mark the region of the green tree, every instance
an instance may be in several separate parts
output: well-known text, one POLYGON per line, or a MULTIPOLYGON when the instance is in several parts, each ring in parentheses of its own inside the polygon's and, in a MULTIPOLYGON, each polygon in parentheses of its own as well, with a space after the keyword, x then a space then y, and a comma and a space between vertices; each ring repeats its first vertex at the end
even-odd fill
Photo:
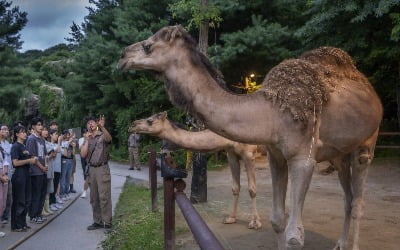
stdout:
POLYGON ((21 104, 23 103, 23 97, 26 92, 24 86, 24 81, 25 81, 22 70, 19 66, 16 50, 20 48, 22 43, 19 33, 26 23, 27 21, 26 12, 21 12, 18 7, 11 7, 12 2, 1 0, 0 3, 0 81, 1 85, 0 92, 0 122, 10 123, 16 118, 23 109, 21 104))
POLYGON ((18 49, 21 48, 22 43, 20 40, 20 35, 19 33, 25 25, 27 21, 27 12, 21 12, 18 7, 11 7, 12 2, 9 2, 5 0, 0 0, 0 52, 6 48, 6 47, 10 47, 14 49, 18 49))
POLYGON ((167 1, 146 0, 106 1, 94 1, 90 2, 97 7, 89 9, 89 15, 85 18, 85 22, 78 27, 75 25, 71 35, 74 43, 79 41, 72 55, 73 60, 69 68, 72 73, 61 82, 66 94, 66 102, 63 112, 63 120, 81 126, 83 117, 87 114, 105 114, 110 130, 114 137, 114 145, 125 148, 128 132, 128 128, 133 119, 141 118, 162 110, 170 110, 171 106, 166 95, 162 84, 146 73, 132 71, 123 75, 116 71, 116 66, 120 54, 123 48, 135 42, 145 39, 159 29, 168 24, 171 15, 166 11, 167 1))
POLYGON ((352 56, 363 73, 365 73, 374 86, 381 98, 384 106, 384 117, 387 119, 393 119, 396 113, 396 87, 398 90, 400 81, 399 76, 399 60, 400 56, 399 35, 399 25, 400 1, 396 0, 362 1, 324 1, 310 1, 310 11, 303 13, 310 16, 309 20, 296 32, 296 36, 302 41, 305 49, 325 45, 340 47, 347 51, 352 56))

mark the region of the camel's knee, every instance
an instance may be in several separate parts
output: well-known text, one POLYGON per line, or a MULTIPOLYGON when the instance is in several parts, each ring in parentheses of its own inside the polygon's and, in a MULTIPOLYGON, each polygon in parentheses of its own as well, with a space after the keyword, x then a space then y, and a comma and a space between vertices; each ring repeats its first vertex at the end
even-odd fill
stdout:
POLYGON ((232 192, 234 196, 238 196, 240 192, 240 188, 238 187, 232 187, 232 192))
POLYGON ((251 188, 247 191, 249 191, 249 195, 251 198, 255 198, 256 196, 256 190, 251 188))
POLYGON ((368 148, 361 148, 358 153, 358 163, 363 165, 366 164, 370 164, 372 160, 373 156, 373 155, 370 149, 368 148))
POLYGON ((272 213, 270 216, 270 222, 273 228, 276 233, 280 233, 284 232, 286 225, 285 221, 285 217, 284 213, 282 214, 276 214, 272 213))

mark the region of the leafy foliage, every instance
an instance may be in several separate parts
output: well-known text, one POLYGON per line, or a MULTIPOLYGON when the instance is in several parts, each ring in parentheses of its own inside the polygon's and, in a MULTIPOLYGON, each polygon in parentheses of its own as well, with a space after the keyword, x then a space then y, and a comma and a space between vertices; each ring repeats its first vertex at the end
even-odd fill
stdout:
POLYGON ((6 48, 4 47, 10 47, 14 49, 18 49, 21 48, 22 43, 20 40, 20 36, 19 32, 25 25, 27 21, 27 12, 20 12, 19 7, 10 8, 12 3, 5 0, 0 0, 0 52, 6 48))
POLYGON ((207 8, 203 7, 200 0, 180 0, 169 4, 169 9, 173 15, 174 19, 175 18, 183 17, 181 18, 187 19, 187 27, 189 31, 195 27, 199 27, 203 22, 208 22, 211 27, 218 27, 222 20, 220 14, 220 10, 216 4, 221 3, 217 1, 207 1, 207 8))

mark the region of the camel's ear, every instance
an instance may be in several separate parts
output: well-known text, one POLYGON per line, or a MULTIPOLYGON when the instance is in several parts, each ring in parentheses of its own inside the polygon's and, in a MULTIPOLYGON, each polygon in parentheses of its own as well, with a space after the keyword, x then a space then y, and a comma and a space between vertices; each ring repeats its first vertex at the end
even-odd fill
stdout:
POLYGON ((163 111, 165 112, 162 112, 159 114, 161 119, 164 120, 167 118, 167 111, 163 111))
POLYGON ((173 26, 169 27, 168 31, 165 35, 165 40, 169 42, 171 42, 176 38, 181 37, 185 31, 183 27, 180 25, 175 25, 177 26, 173 26))

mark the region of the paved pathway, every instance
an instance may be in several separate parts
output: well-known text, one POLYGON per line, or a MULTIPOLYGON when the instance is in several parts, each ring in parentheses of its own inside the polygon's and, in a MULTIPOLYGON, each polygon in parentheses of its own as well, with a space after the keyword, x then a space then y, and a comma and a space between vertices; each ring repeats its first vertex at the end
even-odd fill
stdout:
MULTIPOLYGON (((77 249, 99 249, 101 241, 105 238, 105 233, 104 229, 89 231, 85 228, 92 223, 92 214, 89 199, 89 193, 85 199, 79 197, 83 186, 83 176, 79 158, 77 160, 77 170, 75 174, 75 182, 74 187, 78 192, 61 211, 49 216, 46 224, 39 225, 27 223, 33 228, 25 233, 10 232, 10 228, 9 224, 0 230, 6 233, 5 237, 0 239, 0 250, 7 249, 24 249, 22 250, 35 249, 47 250, 54 249, 62 250, 77 249)), ((141 171, 133 170, 128 170, 128 165, 114 162, 110 162, 110 166, 112 178, 112 201, 114 210, 127 176, 148 181, 148 168, 143 166, 141 171)), ((162 180, 159 176, 157 180, 162 180)))

